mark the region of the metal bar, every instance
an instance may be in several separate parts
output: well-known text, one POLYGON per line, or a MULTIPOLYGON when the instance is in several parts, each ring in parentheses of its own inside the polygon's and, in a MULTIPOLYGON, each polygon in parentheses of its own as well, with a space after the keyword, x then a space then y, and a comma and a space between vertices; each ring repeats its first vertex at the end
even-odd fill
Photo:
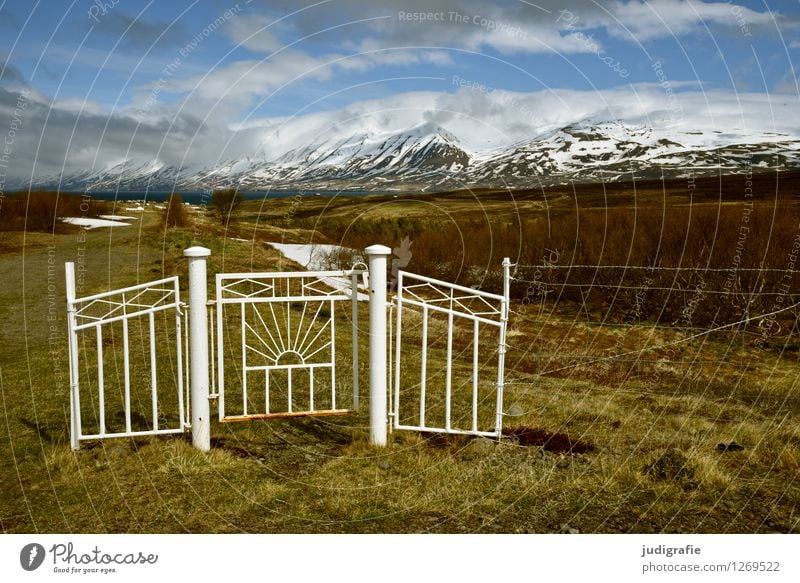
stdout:
MULTIPOLYGON (((184 383, 183 368, 184 364, 182 350, 184 340, 185 330, 182 329, 181 318, 184 317, 179 310, 176 310, 175 316, 176 330, 176 358, 177 362, 178 392, 179 416, 182 427, 185 427, 187 420, 184 398, 184 383)), ((187 348, 187 357, 188 355, 188 346, 187 348)), ((188 336, 185 337, 188 341, 188 336)))
POLYGON ((427 347, 428 325, 428 311, 426 306, 423 306, 422 335, 421 369, 420 388, 419 422, 423 427, 425 424, 426 397, 427 363, 427 347))
POLYGON ((402 310, 403 271, 398 272, 398 282, 396 300, 397 300, 396 323, 395 351, 394 378, 394 392, 395 390, 393 423, 396 429, 399 424, 400 402, 400 377, 401 337, 401 328, 402 322, 401 318, 402 310))
POLYGON ((282 279, 285 278, 313 278, 317 279, 325 277, 347 277, 353 274, 360 275, 366 273, 366 270, 361 270, 351 269, 349 270, 313 271, 275 272, 239 273, 226 273, 218 275, 219 281, 234 280, 282 279))
POLYGON ((99 418, 100 434, 106 434, 105 409, 104 386, 103 350, 102 345, 102 329, 99 325, 97 328, 97 357, 98 367, 99 411, 99 418))
POLYGON ((298 324, 297 332, 295 336, 294 342, 291 342, 291 335, 290 338, 290 342, 292 350, 297 350, 297 345, 302 329, 308 304, 308 301, 302 301, 303 309, 301 313, 300 320, 298 324))
MULTIPOLYGON (((154 313, 179 307, 177 302, 172 302, 172 303, 134 312, 112 317, 107 319, 100 319, 80 324, 76 324, 75 329, 77 331, 102 325, 110 324, 119 321, 132 319, 136 317, 143 316, 150 313, 154 313)), ((87 318, 85 315, 83 318, 87 318)))
MULTIPOLYGON (((293 407, 292 406, 292 370, 291 368, 287 370, 288 384, 287 382, 288 388, 288 412, 292 412, 293 407)), ((245 415, 247 414, 245 409, 245 415)))
POLYGON ((352 349, 353 371, 353 410, 359 411, 359 355, 358 332, 358 294, 357 281, 358 275, 352 273, 351 277, 352 295, 352 349))
POLYGON ((265 370, 265 411, 269 414, 270 406, 270 398, 269 375, 269 370, 265 370))
POLYGON ((502 434, 493 430, 492 432, 486 431, 479 431, 475 432, 467 430, 455 429, 447 429, 421 426, 399 425, 395 427, 395 429, 434 433, 441 433, 463 435, 472 435, 488 437, 498 437, 502 434))
MULTIPOLYGON (((286 326, 287 324, 287 346, 291 347, 292 343, 291 324, 291 300, 287 300, 285 304, 286 313, 287 321, 286 326)), ((287 297, 290 292, 290 285, 291 281, 287 279, 286 281, 287 287, 287 297)), ((301 288, 302 286, 302 279, 301 281, 301 288)))
POLYGON ((333 365, 329 361, 324 363, 296 364, 274 365, 264 365, 248 366, 246 371, 273 370, 303 369, 318 368, 329 368, 333 365))
MULTIPOLYGON (((245 345, 245 348, 263 357, 268 360, 276 361, 277 360, 275 356, 274 355, 271 357, 255 348, 254 347, 249 345, 245 345)), ((248 327, 249 329, 249 324, 248 327)))
MULTIPOLYGON (((321 351, 330 346, 332 351, 331 362, 332 365, 335 366, 335 359, 333 338, 326 343, 318 348, 314 352, 307 354, 303 359, 305 365, 305 360, 309 359, 321 351)), ((333 324, 331 322, 331 328, 333 328, 333 324)))
POLYGON ((71 446, 73 450, 78 450, 81 436, 81 429, 79 381, 78 345, 75 315, 75 284, 74 263, 68 261, 65 265, 68 326, 68 337, 70 380, 70 397, 71 429, 70 434, 71 446))
POLYGON ((256 303, 276 303, 310 301, 328 301, 326 300, 342 301, 351 299, 349 295, 322 295, 316 296, 302 295, 300 296, 286 296, 264 297, 249 297, 221 298, 220 303, 226 304, 247 303, 245 304, 256 303))
POLYGON ((243 413, 247 416, 247 373, 246 366, 247 368, 246 359, 246 321, 245 306, 244 302, 241 306, 241 344, 242 348, 241 352, 242 362, 242 387, 243 409, 243 413))
POLYGON ((190 308, 187 306, 184 313, 184 323, 185 357, 185 364, 186 404, 186 424, 191 427, 191 386, 190 349, 189 313, 190 308))
POLYGON ((457 290, 465 292, 469 294, 485 298, 501 301, 504 299, 502 295, 495 294, 447 282, 409 272, 399 271, 398 276, 401 273, 408 277, 416 280, 446 287, 452 290, 457 290))
POLYGON ((501 326, 499 336, 498 362, 497 369, 497 390, 496 419, 495 428, 498 434, 501 435, 502 427, 504 378, 507 326, 510 298, 510 270, 511 264, 510 260, 507 256, 503 261, 504 275, 504 296, 502 307, 501 326))
POLYGON ((105 298, 110 296, 122 294, 135 291, 143 290, 167 283, 174 283, 178 279, 176 275, 171 277, 162 279, 142 284, 138 284, 133 286, 100 293, 80 298, 75 298, 72 300, 74 304, 84 303, 99 299, 105 298))
MULTIPOLYGON (((309 373, 309 378, 310 400, 310 410, 314 412, 314 368, 308 369, 309 373)), ((335 410, 335 405, 333 407, 335 410)))
POLYGON ((445 411, 445 426, 448 431, 451 427, 451 395, 452 351, 453 321, 452 311, 448 316, 447 346, 446 355, 446 379, 445 390, 446 394, 445 411))
POLYGON ((478 355, 479 333, 479 324, 476 320, 474 323, 473 344, 473 367, 472 390, 472 430, 477 432, 478 424, 478 368, 479 362, 478 355))
MULTIPOLYGON (((308 349, 310 349, 325 330, 329 323, 327 323, 321 327, 315 335, 311 341, 306 344, 306 340, 304 337, 303 343, 299 351, 297 351, 301 353, 308 349)), ((327 322, 332 323, 332 319, 327 322)), ((310 332, 310 325, 309 330, 310 332)))
POLYGON ((394 394, 394 389, 393 385, 394 377, 394 366, 393 329, 393 315, 394 301, 387 301, 388 315, 388 351, 387 355, 388 373, 388 388, 387 392, 388 402, 388 415, 390 419, 388 425, 388 430, 391 435, 393 429, 393 418, 395 413, 393 400, 394 394))
POLYGON ((277 419, 281 418, 326 416, 341 415, 352 413, 354 412, 351 410, 339 409, 341 410, 319 410, 312 412, 307 411, 291 412, 285 412, 262 414, 253 414, 245 416, 229 416, 222 419, 222 422, 230 423, 231 422, 238 422, 256 420, 277 419))
POLYGON ((403 299, 403 303, 420 307, 426 306, 431 310, 446 314, 452 314, 459 317, 471 320, 475 320, 492 326, 500 327, 500 322, 492 320, 479 316, 458 312, 445 308, 427 303, 409 299, 403 299))
POLYGON ((155 325, 154 316, 151 312, 149 316, 150 352, 151 384, 151 398, 153 425, 153 430, 158 430, 158 410, 157 387, 156 355, 155 348, 155 325))
MULTIPOLYGON (((281 347, 281 351, 286 351, 287 349, 284 343, 283 339, 277 319, 273 308, 270 302, 269 306, 275 327, 276 332, 279 338, 281 347)), ((255 307, 252 308, 255 310, 255 307)), ((276 346, 277 348, 277 343, 276 346)))
MULTIPOLYGON (((331 360, 331 385, 332 405, 332 409, 336 410, 336 373, 335 336, 335 327, 334 323, 335 319, 335 305, 332 300, 330 303, 330 320, 329 318, 330 332, 331 360)), ((319 349, 312 354, 312 355, 318 353, 319 349)))
MULTIPOLYGON (((276 352, 277 346, 272 337, 270 337, 274 344, 271 346, 264 340, 254 327, 245 321, 244 324, 245 328, 251 332, 262 345, 271 355, 271 357, 258 351, 252 346, 247 343, 246 338, 243 338, 243 343, 252 350, 261 354, 266 358, 274 360, 278 359, 280 355, 280 351, 276 352)), ((259 313, 254 309, 255 313, 259 313)), ((268 328, 267 331, 269 333, 268 328)))
POLYGON ((216 287, 215 291, 216 307, 217 365, 218 387, 218 419, 221 421, 224 417, 225 404, 224 381, 224 347, 223 310, 223 306, 221 300, 222 275, 217 273, 216 280, 216 287))
POLYGON ((129 358, 128 319, 123 319, 123 351, 124 385, 124 408, 126 432, 131 432, 130 387, 129 358))
POLYGON ((320 300, 316 311, 314 316, 308 326, 304 335, 303 339, 300 343, 300 350, 295 349, 296 351, 301 352, 311 331, 312 327, 312 323, 317 319, 321 310, 323 304, 320 300))
POLYGON ((216 326, 215 317, 215 307, 210 305, 209 310, 208 320, 210 324, 209 328, 210 332, 209 345, 210 349, 209 362, 209 366, 211 378, 210 379, 210 390, 212 395, 217 396, 216 385, 216 376, 215 372, 216 364, 215 351, 216 347, 215 340, 215 330, 216 326))
MULTIPOLYGON (((275 349, 278 350, 278 344, 275 340, 269 328, 265 322, 259 311, 253 306, 253 312, 255 313, 271 340, 275 349)), ((279 357, 278 353, 266 344, 266 343, 256 331, 253 327, 248 324, 248 326, 259 339, 265 347, 267 347, 274 356, 275 360, 279 357)))
POLYGON ((183 433, 184 429, 181 428, 171 429, 149 430, 101 434, 92 434, 82 435, 80 438, 81 441, 90 440, 110 438, 147 436, 173 434, 183 433))

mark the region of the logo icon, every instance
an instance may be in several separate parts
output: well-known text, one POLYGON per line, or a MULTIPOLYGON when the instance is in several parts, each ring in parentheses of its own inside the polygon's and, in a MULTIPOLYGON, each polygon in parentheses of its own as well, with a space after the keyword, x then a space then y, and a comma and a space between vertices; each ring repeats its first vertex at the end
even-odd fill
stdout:
POLYGON ((43 546, 37 543, 30 543, 23 547, 20 553, 20 563, 23 569, 27 571, 33 571, 40 567, 45 558, 45 550, 43 546))

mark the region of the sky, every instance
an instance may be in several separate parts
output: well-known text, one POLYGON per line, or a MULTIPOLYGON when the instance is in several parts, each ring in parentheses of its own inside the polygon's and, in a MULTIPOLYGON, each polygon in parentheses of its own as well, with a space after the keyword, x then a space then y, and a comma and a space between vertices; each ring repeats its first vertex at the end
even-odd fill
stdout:
POLYGON ((37 176, 96 169, 134 159, 186 166, 212 164, 245 156, 273 158, 329 131, 396 132, 426 123, 454 129, 471 149, 479 150, 534 137, 553 128, 590 117, 611 119, 635 112, 649 124, 704 124, 725 129, 727 125, 800 134, 800 93, 793 62, 800 56, 800 2, 788 1, 623 0, 608 2, 580 0, 515 0, 489 2, 468 0, 354 1, 199 0, 178 2, 118 0, 0 1, 0 140, 13 142, 0 148, 0 169, 7 183, 37 176))

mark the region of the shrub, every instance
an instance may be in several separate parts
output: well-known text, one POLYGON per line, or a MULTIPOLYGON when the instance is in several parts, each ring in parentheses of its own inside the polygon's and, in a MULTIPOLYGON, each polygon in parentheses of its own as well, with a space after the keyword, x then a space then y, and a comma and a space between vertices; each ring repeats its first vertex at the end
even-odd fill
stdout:
POLYGON ((164 212, 164 224, 165 228, 178 227, 184 227, 188 225, 189 221, 188 214, 181 195, 178 193, 172 193, 168 199, 167 206, 164 212))
POLYGON ((216 215, 222 225, 227 225, 230 221, 234 212, 239 206, 243 202, 244 198, 235 188, 229 188, 216 190, 212 194, 212 206, 216 215))
POLYGON ((62 217, 94 217, 107 211, 109 206, 108 202, 96 200, 76 194, 69 194, 47 191, 32 191, 23 193, 16 193, 0 199, 0 231, 27 231, 56 232, 62 224, 58 219, 62 217))
MULTIPOLYGON (((589 208, 578 206, 550 211, 549 217, 521 216, 510 222, 462 219, 445 222, 429 218, 398 218, 366 217, 353 220, 315 220, 315 227, 336 243, 359 250, 377 241, 394 247, 406 235, 413 241, 413 256, 407 270, 441 279, 496 292, 502 291, 501 260, 508 255, 516 265, 511 298, 535 305, 556 303, 618 322, 655 321, 689 327, 725 324, 788 306, 800 282, 800 275, 779 271, 795 265, 800 234, 800 206, 785 197, 774 200, 705 202, 688 205, 648 205, 589 208)), ((768 320, 751 322, 771 334, 792 329, 797 312, 787 310, 768 320)))

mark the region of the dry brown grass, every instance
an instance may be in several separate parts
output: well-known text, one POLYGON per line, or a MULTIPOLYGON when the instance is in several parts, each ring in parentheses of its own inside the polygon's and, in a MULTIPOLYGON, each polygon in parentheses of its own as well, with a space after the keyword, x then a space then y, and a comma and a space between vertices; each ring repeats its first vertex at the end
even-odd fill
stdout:
POLYGON ((15 231, 62 232, 69 229, 57 220, 61 217, 92 217, 108 212, 109 204, 105 202, 82 197, 76 194, 41 191, 31 191, 26 193, 18 193, 3 198, 0 208, 0 231, 15 231))
MULTIPOLYGON (((584 532, 799 532, 800 516, 797 355, 772 339, 756 346, 757 334, 723 332, 676 345, 687 333, 635 322, 620 326, 574 323, 591 319, 569 301, 526 307, 514 300, 505 398, 506 426, 538 428, 595 446, 583 455, 563 455, 510 440, 430 439, 412 432, 393 432, 388 449, 377 450, 368 444, 366 402, 357 416, 213 425, 214 449, 209 455, 194 451, 185 439, 117 440, 85 445, 79 453, 70 452, 67 435, 67 387, 57 382, 44 320, 9 321, 7 341, 27 335, 25 352, 3 351, 0 399, 5 414, 0 461, 9 471, 0 473, 0 530, 10 532, 558 532, 564 522, 584 532), (670 450, 681 451, 691 474, 655 476, 645 470, 670 450), (720 452, 716 444, 733 441, 745 446, 743 451, 720 452), (632 350, 638 355, 616 358, 632 350)), ((186 229, 163 230, 159 215, 145 213, 143 237, 133 232, 105 233, 89 233, 90 291, 187 271, 182 249, 199 242, 213 249, 208 273, 273 269, 279 257, 260 241, 282 232, 266 214, 260 219, 264 232, 246 219, 243 209, 236 236, 252 236, 253 242, 230 241, 231 233, 202 221, 197 234, 186 229)), ((0 301, 3 314, 17 313, 23 301, 28 315, 46 314, 46 295, 31 293, 35 273, 46 273, 47 257, 44 248, 26 249, 26 299, 20 286, 8 285, 0 301)), ((452 261, 457 252, 444 233, 415 233, 411 270, 434 276, 436 267, 435 259, 452 261), (436 247, 447 244, 449 257, 436 247)), ((19 264, 6 255, 1 274, 10 281, 20 273, 19 264)), ((64 235, 52 238, 61 260, 76 237, 64 235)), ((443 347, 432 344, 428 364, 442 368, 443 347)), ((403 329, 409 347, 420 345, 413 325, 403 329)), ((455 348, 468 348, 469 335, 456 333, 455 348)), ((303 237, 296 220, 287 225, 292 237, 303 237)), ((64 338, 54 348, 65 366, 64 338)), ((529 231, 543 245, 554 237, 529 231)), ((486 249, 472 249, 470 257, 489 257, 486 249)), ((409 366, 403 382, 414 384, 414 371, 409 366)), ((455 366, 455 376, 467 378, 465 369, 455 366)), ((518 235, 504 234, 512 246, 518 235)))

